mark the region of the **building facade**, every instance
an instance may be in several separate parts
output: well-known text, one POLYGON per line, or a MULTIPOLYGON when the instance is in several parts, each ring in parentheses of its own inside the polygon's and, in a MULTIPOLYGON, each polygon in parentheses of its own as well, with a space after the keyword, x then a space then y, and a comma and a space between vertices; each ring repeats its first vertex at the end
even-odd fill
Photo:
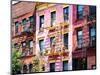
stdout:
POLYGON ((12 44, 14 45, 15 49, 19 51, 19 53, 20 51, 22 55, 20 59, 21 59, 23 64, 22 71, 20 72, 25 73, 30 73, 32 68, 32 59, 36 54, 36 23, 35 19, 36 21, 35 16, 36 18, 35 13, 35 6, 36 4, 32 2, 19 2, 15 4, 12 6, 12 44))
POLYGON ((37 8, 36 13, 36 37, 37 35, 36 41, 36 45, 38 52, 39 50, 40 58, 41 56, 42 60, 45 62, 42 64, 45 69, 43 70, 47 72, 60 71, 70 70, 72 69, 72 65, 70 49, 69 43, 71 39, 69 38, 70 34, 70 25, 69 21, 70 17, 69 15, 70 11, 69 10, 70 6, 66 4, 52 4, 45 3, 37 5, 36 10, 37 8), (43 53, 42 58, 41 55, 41 53, 43 53))
POLYGON ((73 5, 72 10, 75 12, 72 12, 73 16, 73 21, 72 19, 73 27, 73 39, 72 37, 73 43, 73 50, 72 52, 73 70, 82 70, 91 69, 95 69, 96 67, 96 6, 80 5, 73 5))
POLYGON ((14 45, 15 49, 22 53, 22 57, 20 58, 22 61, 23 65, 21 73, 31 73, 34 66, 32 63, 35 56, 39 59, 39 72, 49 72, 75 70, 81 70, 92 69, 96 68, 96 8, 95 6, 81 5, 62 4, 52 3, 31 2, 19 2, 13 5, 12 6, 12 27, 11 25, 12 31, 12 44, 14 45))

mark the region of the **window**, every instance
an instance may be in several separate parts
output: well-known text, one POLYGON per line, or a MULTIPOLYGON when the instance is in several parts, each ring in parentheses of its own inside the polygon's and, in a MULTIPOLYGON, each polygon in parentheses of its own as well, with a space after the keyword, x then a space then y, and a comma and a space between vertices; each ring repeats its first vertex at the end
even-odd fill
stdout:
POLYGON ((39 43, 40 48, 40 52, 43 52, 44 46, 44 40, 40 40, 39 43))
POLYGON ((55 63, 50 63, 50 72, 54 72, 55 70, 55 63))
POLYGON ((15 42, 14 47, 16 50, 17 52, 18 50, 18 44, 16 43, 15 42))
POLYGON ((45 71, 45 67, 46 66, 42 65, 42 71, 45 71))
POLYGON ((55 25, 56 17, 56 12, 54 11, 55 12, 51 12, 51 26, 55 25))
POLYGON ((44 15, 40 16, 40 28, 43 28, 44 26, 44 15))
POLYGON ((83 17, 83 5, 77 5, 77 19, 82 19, 83 17))
POLYGON ((28 68, 27 65, 23 65, 23 73, 27 73, 28 72, 28 68))
POLYGON ((87 70, 87 58, 75 58, 74 60, 73 58, 72 64, 73 70, 87 70))
POLYGON ((51 47, 54 43, 54 41, 55 37, 51 37, 50 40, 50 45, 51 47))
POLYGON ((26 29, 26 19, 24 19, 22 20, 23 26, 24 32, 26 29))
POLYGON ((26 54, 26 42, 23 42, 22 45, 22 56, 25 56, 26 54))
POLYGON ((15 33, 18 33, 18 22, 15 22, 15 33))
POLYGON ((82 48, 82 30, 78 30, 77 33, 77 46, 78 48, 82 48))
POLYGON ((89 6, 89 15, 96 15, 96 6, 89 6))
POLYGON ((30 28, 33 28, 34 18, 34 16, 30 16, 32 17, 29 17, 30 24, 30 28))
POLYGON ((33 53, 33 41, 31 41, 33 40, 29 41, 30 52, 29 52, 31 56, 33 53))
POLYGON ((64 34, 64 45, 67 49, 68 47, 68 33, 66 34, 64 34))
POLYGON ((64 17, 64 21, 68 20, 69 11, 69 7, 65 7, 63 10, 64 17))
POLYGON ((95 46, 96 42, 96 30, 95 26, 91 26, 93 27, 90 27, 89 31, 90 29, 90 46, 93 47, 95 46))
POLYGON ((29 73, 32 73, 32 69, 33 65, 31 64, 29 64, 29 73))
POLYGON ((63 61, 63 71, 67 71, 68 69, 68 61, 63 61))

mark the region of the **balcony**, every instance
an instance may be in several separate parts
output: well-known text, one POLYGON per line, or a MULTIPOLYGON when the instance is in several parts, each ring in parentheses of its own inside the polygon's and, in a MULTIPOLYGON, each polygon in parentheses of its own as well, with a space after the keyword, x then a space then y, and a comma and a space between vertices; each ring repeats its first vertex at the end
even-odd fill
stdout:
POLYGON ((25 35, 34 35, 32 34, 36 31, 32 28, 28 28, 28 29, 23 30, 20 32, 16 33, 13 37, 13 38, 25 35))
POLYGON ((68 47, 64 46, 62 52, 61 50, 61 55, 65 57, 67 56, 68 58, 69 54, 68 47))
POLYGON ((28 27, 30 28, 26 28, 28 29, 22 31, 21 34, 27 34, 25 33, 32 34, 33 34, 34 30, 35 29, 28 27))
POLYGON ((61 27, 65 27, 69 25, 69 22, 67 21, 62 22, 60 23, 61 27))
POLYGON ((30 57, 35 56, 33 53, 33 49, 29 50, 26 49, 22 51, 22 58, 30 57))
POLYGON ((45 56, 48 56, 49 58, 49 60, 58 60, 63 57, 63 58, 67 58, 69 56, 69 52, 67 48, 65 47, 63 47, 62 50, 60 50, 56 51, 52 49, 50 50, 45 50, 45 56))
POLYGON ((56 26, 52 26, 48 27, 48 30, 51 31, 55 30, 56 26))
POLYGON ((92 54, 93 55, 95 55, 96 51, 96 41, 92 41, 92 44, 90 40, 89 41, 86 41, 81 44, 81 48, 76 47, 74 51, 72 52, 73 58, 74 58, 87 57, 88 56, 92 54))

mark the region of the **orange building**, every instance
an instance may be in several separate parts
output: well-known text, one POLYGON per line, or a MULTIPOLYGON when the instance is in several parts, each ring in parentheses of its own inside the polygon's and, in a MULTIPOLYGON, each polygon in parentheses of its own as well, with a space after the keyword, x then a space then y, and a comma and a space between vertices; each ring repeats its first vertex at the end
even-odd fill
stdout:
POLYGON ((36 21, 35 16, 36 18, 35 13, 35 6, 36 4, 32 2, 19 2, 17 3, 12 5, 12 27, 11 25, 12 29, 12 43, 16 49, 17 50, 22 53, 22 55, 21 59, 23 63, 22 73, 27 73, 31 72, 32 66, 32 57, 36 55, 36 50, 35 52, 36 48, 36 23, 35 19, 36 21))

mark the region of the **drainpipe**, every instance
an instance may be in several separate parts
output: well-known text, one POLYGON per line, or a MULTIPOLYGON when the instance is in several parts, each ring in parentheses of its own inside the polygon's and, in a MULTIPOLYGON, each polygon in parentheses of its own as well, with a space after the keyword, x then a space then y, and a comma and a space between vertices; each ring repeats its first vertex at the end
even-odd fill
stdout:
POLYGON ((72 19, 73 15, 72 17, 73 11, 73 7, 72 9, 73 5, 69 5, 69 35, 68 33, 69 36, 68 37, 69 41, 68 39, 68 44, 69 50, 68 48, 69 52, 69 56, 68 65, 68 70, 72 70, 72 46, 73 48, 72 41, 72 31, 73 33, 72 28, 73 30, 72 25, 72 19))

